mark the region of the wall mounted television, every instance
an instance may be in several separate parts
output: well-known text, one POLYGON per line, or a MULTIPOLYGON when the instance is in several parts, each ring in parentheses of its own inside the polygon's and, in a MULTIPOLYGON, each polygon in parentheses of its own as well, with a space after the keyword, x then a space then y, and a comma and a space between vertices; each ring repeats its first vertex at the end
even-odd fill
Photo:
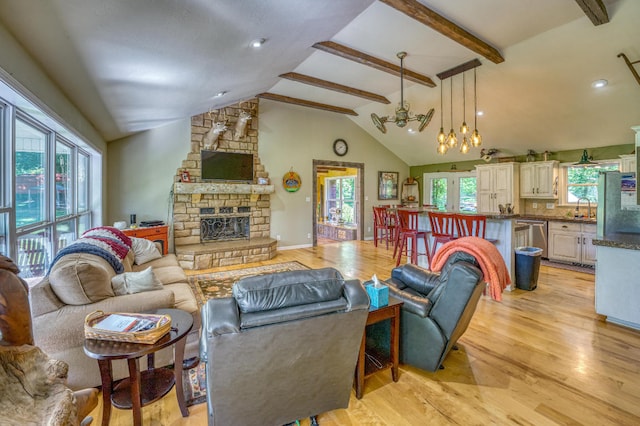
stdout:
POLYGON ((254 175, 253 167, 254 163, 253 154, 228 152, 212 151, 203 150, 201 153, 201 179, 206 180, 231 181, 253 183, 254 175))

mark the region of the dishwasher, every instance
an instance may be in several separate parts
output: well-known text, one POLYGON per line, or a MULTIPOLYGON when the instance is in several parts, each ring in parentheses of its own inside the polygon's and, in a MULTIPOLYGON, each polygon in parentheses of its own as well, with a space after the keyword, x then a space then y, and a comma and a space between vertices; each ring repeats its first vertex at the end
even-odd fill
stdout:
POLYGON ((547 221, 543 220, 525 219, 517 219, 516 224, 524 225, 528 225, 530 228, 530 238, 529 245, 533 247, 539 248, 543 250, 541 256, 541 257, 546 259, 548 258, 547 247, 547 221))

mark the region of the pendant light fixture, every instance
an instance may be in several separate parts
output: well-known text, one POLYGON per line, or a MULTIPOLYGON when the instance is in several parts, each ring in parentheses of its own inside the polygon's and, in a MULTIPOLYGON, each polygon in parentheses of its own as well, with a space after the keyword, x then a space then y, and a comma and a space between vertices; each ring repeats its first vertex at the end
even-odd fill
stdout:
POLYGON ((461 126, 460 131, 463 135, 463 139, 460 148, 461 153, 465 154, 469 152, 470 146, 467 138, 467 134, 469 131, 466 121, 466 83, 465 74, 463 71, 463 122, 461 126))
POLYGON ((443 72, 436 74, 441 82, 441 100, 440 104, 441 110, 441 129, 437 136, 437 152, 443 156, 450 148, 458 146, 458 138, 454 130, 453 121, 453 77, 462 73, 463 115, 463 120, 460 127, 461 139, 461 143, 459 149, 460 153, 465 154, 469 152, 472 147, 477 147, 481 145, 482 139, 477 129, 477 96, 476 85, 477 81, 475 68, 483 64, 478 59, 474 59, 443 72), (466 77, 464 73, 473 68, 474 70, 474 126, 475 130, 471 132, 469 127, 466 122, 466 77), (450 112, 451 128, 448 134, 445 134, 443 123, 443 81, 450 78, 450 112))
POLYGON ((479 147, 482 143, 482 138, 480 134, 477 129, 477 117, 478 113, 477 108, 477 86, 476 69, 474 66, 474 130, 471 136, 471 143, 473 147, 479 147))
POLYGON ((447 136, 444 132, 443 123, 443 87, 442 82, 440 86, 441 88, 440 108, 441 116, 441 127, 439 132, 437 136, 437 143, 438 141, 437 152, 443 156, 447 151, 449 147, 445 144, 447 136))
POLYGON ((456 147, 458 143, 457 136, 453 128, 453 78, 450 81, 450 116, 451 128, 446 141, 447 145, 451 148, 456 147))

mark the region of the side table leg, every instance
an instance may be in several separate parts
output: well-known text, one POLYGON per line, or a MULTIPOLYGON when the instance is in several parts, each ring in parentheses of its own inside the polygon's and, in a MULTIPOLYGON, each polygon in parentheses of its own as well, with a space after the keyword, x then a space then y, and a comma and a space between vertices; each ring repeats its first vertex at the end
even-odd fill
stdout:
POLYGON ((184 354, 184 350, 186 342, 186 333, 185 336, 178 341, 175 345, 174 354, 174 369, 176 392, 177 400, 183 417, 189 416, 189 412, 184 399, 183 384, 182 375, 183 369, 182 369, 184 354))
POLYGON ((399 378, 398 370, 399 366, 399 322, 400 310, 399 306, 394 306, 394 314, 391 319, 391 343, 390 354, 392 362, 392 378, 394 382, 397 382, 399 378))
POLYGON ((130 379, 130 386, 133 415, 133 422, 134 426, 142 426, 141 403, 141 380, 139 368, 139 362, 137 358, 135 359, 127 359, 130 379))
POLYGON ((356 393, 356 398, 361 400, 363 393, 364 382, 365 368, 365 352, 366 332, 366 328, 362 338, 362 339, 356 367, 355 381, 356 393))
POLYGON ((102 388, 103 399, 102 422, 102 426, 108 426, 110 420, 111 408, 112 380, 112 370, 111 361, 105 360, 98 360, 99 367, 101 376, 102 388))

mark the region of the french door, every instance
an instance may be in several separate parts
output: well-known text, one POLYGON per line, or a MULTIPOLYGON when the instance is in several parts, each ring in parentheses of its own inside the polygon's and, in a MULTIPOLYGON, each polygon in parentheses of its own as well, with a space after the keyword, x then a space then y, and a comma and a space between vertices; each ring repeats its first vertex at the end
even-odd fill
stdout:
POLYGON ((439 172, 437 173, 425 173, 423 176, 424 187, 423 204, 430 204, 436 206, 438 210, 448 211, 477 212, 477 196, 476 177, 475 172, 439 172))

